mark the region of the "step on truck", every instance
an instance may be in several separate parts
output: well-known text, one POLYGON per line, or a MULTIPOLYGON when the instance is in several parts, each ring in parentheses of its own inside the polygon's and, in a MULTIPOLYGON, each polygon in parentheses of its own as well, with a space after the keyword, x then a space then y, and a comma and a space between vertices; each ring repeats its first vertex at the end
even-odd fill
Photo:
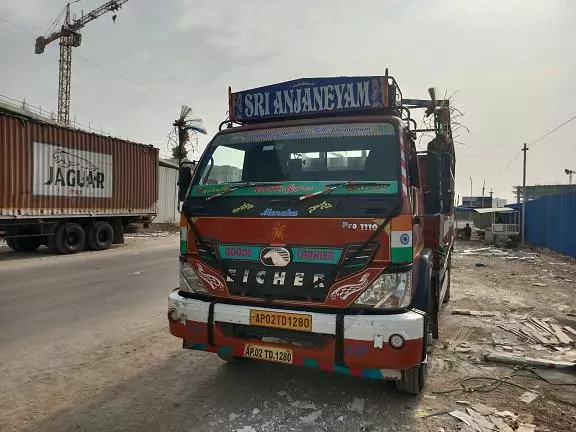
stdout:
POLYGON ((450 102, 436 99, 432 88, 429 99, 404 99, 396 80, 386 72, 383 76, 363 77, 306 78, 233 93, 229 89, 229 117, 202 154, 187 190, 181 211, 180 286, 169 294, 168 319, 171 334, 182 339, 184 348, 215 353, 226 361, 263 360, 375 379, 394 380, 399 390, 417 395, 425 385, 429 349, 438 335, 438 312, 450 294, 450 263, 453 243, 454 151, 450 126, 450 102), (416 109, 431 120, 426 130, 418 129, 412 115, 416 109), (428 151, 418 153, 415 142, 419 133, 429 133, 428 151))
POLYGON ((18 252, 33 252, 43 245, 60 254, 72 254, 86 249, 97 251, 108 249, 113 244, 123 243, 124 227, 134 223, 149 223, 156 214, 158 158, 158 150, 152 146, 139 144, 66 126, 24 109, 0 101, 0 241, 4 240, 9 248, 18 252))

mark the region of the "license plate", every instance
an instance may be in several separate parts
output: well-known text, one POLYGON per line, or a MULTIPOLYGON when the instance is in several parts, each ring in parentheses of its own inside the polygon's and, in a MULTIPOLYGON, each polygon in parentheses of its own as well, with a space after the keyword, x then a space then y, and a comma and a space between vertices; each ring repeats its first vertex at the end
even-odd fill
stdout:
POLYGON ((292 364, 293 360, 293 354, 292 350, 259 345, 247 344, 244 350, 244 357, 269 361, 288 364, 292 364))
POLYGON ((312 331, 312 319, 311 315, 305 314, 286 313, 282 312, 251 309, 250 312, 250 325, 283 329, 303 331, 309 332, 312 331))

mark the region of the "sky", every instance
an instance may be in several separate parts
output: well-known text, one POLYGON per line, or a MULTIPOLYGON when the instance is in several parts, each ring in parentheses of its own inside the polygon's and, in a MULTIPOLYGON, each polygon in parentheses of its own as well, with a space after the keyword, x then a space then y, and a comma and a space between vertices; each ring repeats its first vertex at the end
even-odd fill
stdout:
MULTIPOLYGON (((242 2, 227 0, 129 0, 122 8, 114 24, 109 13, 88 24, 83 30, 82 46, 73 50, 71 114, 76 120, 130 140, 155 145, 167 156, 167 136, 184 103, 203 119, 209 135, 200 138, 199 151, 217 131, 219 123, 226 118, 228 86, 240 90, 303 77, 382 75, 386 67, 397 80, 405 98, 427 98, 427 88, 436 87, 439 95, 452 95, 451 103, 465 115, 458 120, 470 129, 460 128, 456 148, 456 193, 468 197, 472 183, 473 195, 480 196, 485 182, 485 194, 512 199, 512 185, 522 184, 522 143, 528 143, 527 184, 568 183, 564 168, 576 169, 576 119, 534 145, 530 144, 576 114, 576 57, 573 53, 576 42, 576 3, 572 0, 413 0, 400 2, 388 0, 292 0, 288 2, 257 0, 242 2)), ((34 55, 34 35, 44 35, 66 3, 62 0, 0 1, 0 94, 51 110, 57 106, 58 68, 58 43, 53 44, 41 55, 34 55)), ((103 4, 106 0, 83 0, 72 5, 74 13, 87 12, 103 4)))

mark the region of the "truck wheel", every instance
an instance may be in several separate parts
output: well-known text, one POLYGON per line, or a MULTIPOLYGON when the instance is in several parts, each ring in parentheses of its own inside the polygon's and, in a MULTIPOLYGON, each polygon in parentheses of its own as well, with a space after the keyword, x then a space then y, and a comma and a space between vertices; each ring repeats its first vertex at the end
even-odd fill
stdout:
POLYGON ((62 254, 72 254, 83 250, 85 245, 85 235, 84 231, 80 225, 75 223, 66 223, 57 228, 53 241, 57 251, 62 254))
POLYGON ((21 252, 17 246, 14 241, 16 239, 9 238, 5 240, 7 245, 12 251, 19 252, 21 252))
POLYGON ((108 222, 104 221, 99 221, 89 226, 87 230, 87 243, 90 249, 97 251, 109 249, 113 242, 114 238, 114 231, 112 227, 108 222))
POLYGON ((37 250, 40 246, 42 242, 41 241, 41 237, 22 237, 18 238, 12 239, 13 245, 16 251, 21 252, 33 252, 37 250))
POLYGON ((401 380, 396 381, 396 386, 397 390, 401 392, 410 394, 417 395, 421 393, 425 385, 427 376, 427 363, 421 363, 420 365, 407 370, 403 371, 401 380))

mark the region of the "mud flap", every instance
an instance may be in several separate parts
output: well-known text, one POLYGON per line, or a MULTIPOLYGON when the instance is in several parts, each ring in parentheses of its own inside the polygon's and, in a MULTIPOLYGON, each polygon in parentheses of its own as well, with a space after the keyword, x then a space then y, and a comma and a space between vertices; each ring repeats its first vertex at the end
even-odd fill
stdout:
POLYGON ((210 302, 207 320, 207 341, 209 346, 214 346, 214 308, 216 303, 217 302, 214 301, 210 302))
POLYGON ((426 313, 420 310, 416 309, 412 309, 412 312, 416 313, 422 316, 423 316, 423 339, 422 358, 422 362, 425 362, 427 359, 428 333, 427 335, 428 324, 428 320, 429 318, 426 313))
POLYGON ((344 318, 345 316, 343 312, 339 312, 336 314, 335 329, 335 365, 345 367, 344 358, 344 318))

